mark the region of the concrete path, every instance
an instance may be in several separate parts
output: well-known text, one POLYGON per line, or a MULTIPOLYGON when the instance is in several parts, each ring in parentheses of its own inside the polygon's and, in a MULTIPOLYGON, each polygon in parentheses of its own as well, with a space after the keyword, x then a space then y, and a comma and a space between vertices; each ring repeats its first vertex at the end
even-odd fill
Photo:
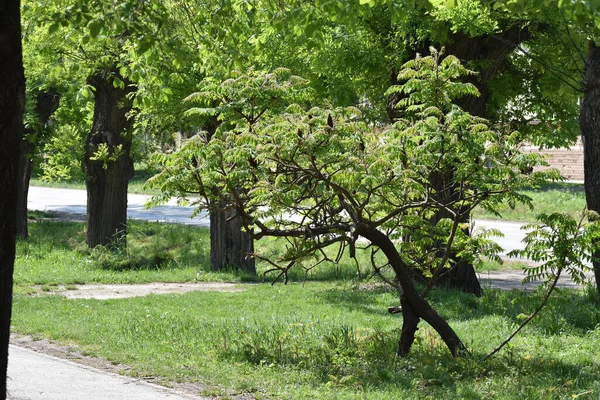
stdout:
POLYGON ((9 349, 8 384, 8 399, 13 400, 116 400, 124 399, 131 400, 189 400, 202 398, 182 393, 137 379, 110 373, 31 350, 11 345, 9 349))
MULTIPOLYGON (((151 209, 145 209, 145 203, 152 197, 148 195, 132 194, 128 194, 128 218, 164 222, 173 222, 183 224, 201 226, 209 226, 210 221, 207 213, 202 213, 195 218, 190 219, 194 207, 181 206, 177 205, 177 201, 173 199, 163 206, 159 206, 151 209)), ((86 215, 87 195, 85 190, 41 187, 31 186, 29 191, 28 202, 28 210, 52 211, 86 215)))

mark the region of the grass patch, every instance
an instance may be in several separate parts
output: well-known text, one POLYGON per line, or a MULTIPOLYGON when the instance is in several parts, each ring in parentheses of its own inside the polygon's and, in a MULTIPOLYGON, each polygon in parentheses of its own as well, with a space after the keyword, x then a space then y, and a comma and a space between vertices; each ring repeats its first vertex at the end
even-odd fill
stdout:
MULTIPOLYGON (((29 225, 30 238, 18 241, 14 277, 16 285, 68 285, 97 282, 102 283, 180 282, 206 280, 205 276, 209 270, 208 254, 209 234, 207 230, 193 227, 130 220, 127 250, 118 254, 102 248, 89 250, 85 243, 84 224, 75 222, 40 221, 29 225)), ((212 274, 209 280, 237 280, 233 274, 212 274)))
POLYGON ((14 304, 13 326, 15 331, 75 345, 87 353, 132 366, 131 375, 157 376, 164 380, 198 382, 211 385, 204 395, 226 395, 230 389, 237 393, 249 392, 256 398, 337 399, 426 399, 467 399, 492 398, 556 399, 569 398, 597 399, 600 392, 600 360, 596 354, 600 343, 600 311, 585 292, 563 291, 553 298, 541 315, 497 357, 485 362, 480 359, 520 322, 520 315, 530 313, 539 300, 538 293, 488 291, 481 299, 455 292, 433 291, 430 299, 472 350, 474 356, 453 360, 436 334, 426 324, 420 328, 412 354, 403 360, 394 356, 402 318, 387 314, 386 307, 398 303, 397 294, 384 288, 362 289, 349 283, 329 282, 311 282, 304 285, 251 285, 242 293, 205 292, 103 301, 85 300, 67 300, 58 296, 31 297, 17 294, 14 304))
MULTIPOLYGON (((536 215, 543 213, 550 214, 554 212, 566 212, 573 216, 575 216, 583 210, 586 204, 584 185, 575 183, 552 183, 544 186, 538 189, 531 189, 519 191, 524 194, 532 198, 534 209, 532 210, 527 206, 523 204, 517 204, 513 210, 506 204, 498 209, 504 220, 515 221, 536 222, 536 215)), ((473 214, 474 218, 487 219, 498 219, 498 217, 481 209, 476 209, 473 214)))
MULTIPOLYGON (((257 262, 258 277, 232 272, 211 272, 209 254, 210 235, 207 228, 133 220, 128 220, 128 235, 126 248, 116 251, 103 248, 89 249, 85 242, 85 224, 77 222, 41 221, 29 225, 30 238, 18 241, 14 276, 16 285, 70 285, 88 283, 132 283, 210 281, 274 281, 278 273, 264 274, 271 266, 265 262, 257 262)), ((357 262, 344 255, 338 264, 326 262, 313 269, 314 260, 309 260, 289 272, 290 281, 331 281, 340 280, 361 281, 369 278, 371 273, 370 252, 357 248, 357 262)), ((285 251, 285 240, 266 238, 256 244, 257 252, 275 259, 285 251)), ((482 271, 517 268, 523 267, 516 263, 499 264, 494 262, 484 262, 477 270, 482 271)), ((336 256, 336 249, 327 249, 328 255, 333 260, 336 256)))

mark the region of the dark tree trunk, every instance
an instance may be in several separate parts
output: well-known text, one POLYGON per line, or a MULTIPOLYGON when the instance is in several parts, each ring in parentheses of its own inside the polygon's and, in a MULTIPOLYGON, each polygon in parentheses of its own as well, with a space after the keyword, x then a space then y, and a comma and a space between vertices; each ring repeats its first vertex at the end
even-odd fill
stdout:
MULTIPOLYGON (((229 270, 244 271, 252 274, 256 274, 255 262, 254 258, 250 255, 254 253, 254 240, 251 233, 247 232, 243 229, 243 222, 233 209, 227 208, 227 202, 222 200, 217 210, 213 209, 210 212, 210 260, 211 270, 218 271, 229 270)), ((204 130, 209 132, 209 140, 220 125, 220 121, 215 117, 209 120, 204 127, 204 130)))
POLYGON ((363 237, 382 250, 393 269, 397 280, 402 290, 401 300, 403 319, 403 325, 397 353, 402 356, 408 355, 421 319, 427 322, 440 336, 454 357, 466 352, 466 348, 458 336, 450 326, 417 291, 412 281, 410 268, 402 259, 390 238, 378 230, 364 224, 360 224, 355 229, 354 233, 363 237))
MULTIPOLYGON (((592 44, 586 61, 583 88, 584 95, 581 105, 580 122, 580 126, 583 138, 584 152, 584 184, 588 209, 593 211, 600 212, 600 48, 592 44)), ((593 260, 593 267, 598 295, 600 300, 600 262, 593 260)), ((600 257, 600 250, 594 253, 594 257, 600 257)))
POLYGON ((59 102, 59 94, 53 89, 39 93, 37 97, 35 111, 37 115, 37 122, 35 126, 26 130, 24 139, 21 141, 21 145, 18 175, 19 179, 19 187, 17 201, 16 226, 17 232, 17 236, 24 239, 28 237, 27 212, 28 193, 32 167, 32 159, 39 143, 43 136, 44 129, 52 114, 57 109, 59 102))
POLYGON ((252 274, 256 274, 255 261, 251 254, 254 253, 254 241, 251 233, 247 232, 243 229, 243 225, 241 217, 237 216, 234 209, 227 208, 224 201, 219 210, 211 211, 210 218, 210 237, 211 243, 210 252, 211 270, 225 270, 229 269, 243 271, 252 274))
POLYGON ((0 0, 0 138, 1 142, 0 149, 0 400, 6 399, 8 353, 12 300, 13 275, 14 267, 16 232, 16 208, 18 181, 19 144, 23 135, 22 117, 25 97, 25 79, 23 70, 20 23, 20 2, 16 0, 0 0))
POLYGON ((133 163, 130 156, 132 140, 130 131, 133 120, 127 116, 132 106, 132 99, 127 97, 135 90, 124 78, 125 88, 115 87, 112 77, 117 75, 115 71, 100 72, 88 78, 88 83, 95 87, 95 105, 92 129, 86 140, 83 168, 86 176, 87 200, 87 231, 86 238, 88 246, 92 248, 101 245, 120 246, 125 245, 127 221, 127 196, 128 182, 133 176, 133 163), (92 159, 98 150, 105 145, 110 156, 105 160, 96 160, 92 159))

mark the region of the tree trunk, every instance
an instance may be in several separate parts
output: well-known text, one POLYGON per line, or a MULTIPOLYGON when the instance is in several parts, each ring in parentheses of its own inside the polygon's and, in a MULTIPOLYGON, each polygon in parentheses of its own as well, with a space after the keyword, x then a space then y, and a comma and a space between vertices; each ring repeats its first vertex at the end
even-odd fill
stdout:
MULTIPOLYGON (((584 184, 586 195, 587 206, 589 210, 600 212, 600 49, 592 42, 589 54, 586 61, 583 88, 584 95, 581 105, 580 121, 580 126, 583 138, 584 152, 584 184)), ((593 267, 598 295, 600 300, 600 262, 593 260, 593 267)), ((593 256, 600 257, 600 251, 596 251, 593 256)))
POLYGON ((88 83, 96 88, 93 125, 86 142, 83 166, 86 178, 87 198, 87 244, 91 248, 101 245, 124 246, 126 238, 127 216, 127 196, 128 182, 133 176, 133 163, 130 156, 132 140, 130 131, 133 120, 127 116, 132 106, 132 99, 127 96, 136 90, 124 79, 120 79, 125 83, 125 88, 115 87, 112 77, 119 76, 115 71, 99 72, 88 79, 88 83), (105 156, 94 160, 96 154, 106 149, 105 156))
POLYGON ((254 258, 250 256, 254 251, 254 241, 251 233, 244 231, 241 217, 237 216, 234 209, 227 208, 225 202, 222 202, 218 210, 211 211, 210 218, 210 251, 211 269, 219 271, 228 269, 247 272, 251 274, 256 274, 254 258))
MULTIPOLYGON (((255 262, 254 258, 250 256, 254 251, 254 240, 251 233, 247 232, 243 229, 242 219, 237 215, 233 209, 227 208, 227 202, 223 200, 219 205, 218 210, 210 210, 210 260, 211 270, 218 271, 228 270, 228 269, 247 272, 253 275, 256 274, 255 262)), ((207 121, 203 128, 208 134, 209 141, 221 123, 215 116, 207 121)))
POLYGON ((383 251, 395 273, 396 278, 402 289, 401 301, 403 317, 403 326, 399 343, 398 354, 402 356, 408 355, 421 319, 425 320, 440 336, 454 357, 466 352, 466 348, 458 336, 443 317, 439 315, 423 297, 419 295, 410 277, 410 268, 401 258, 391 239, 381 232, 365 224, 359 224, 355 229, 354 233, 364 237, 383 251))
POLYGON ((4 400, 6 396, 6 391, 8 356, 8 351, 12 302, 12 295, 16 232, 16 206, 18 183, 17 177, 19 156, 19 146, 23 133, 22 116, 24 107, 25 91, 25 81, 22 59, 20 20, 20 2, 16 0, 1 0, 0 5, 0 139, 2 143, 0 147, 0 305, 0 400, 4 400))
POLYGON ((21 142, 21 146, 18 175, 19 179, 19 189, 17 195, 17 205, 16 222, 17 236, 23 239, 28 238, 27 212, 27 208, 29 185, 31 175, 33 154, 36 150, 43 135, 45 127, 51 116, 57 108, 59 103, 59 96, 55 89, 51 89, 39 93, 37 97, 35 110, 37 118, 37 122, 35 126, 26 130, 25 136, 21 142))

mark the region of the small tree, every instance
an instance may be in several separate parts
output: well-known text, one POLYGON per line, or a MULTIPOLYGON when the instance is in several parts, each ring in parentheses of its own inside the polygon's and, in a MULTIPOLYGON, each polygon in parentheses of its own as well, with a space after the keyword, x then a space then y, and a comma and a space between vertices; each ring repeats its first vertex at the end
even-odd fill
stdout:
POLYGON ((431 307, 425 297, 436 280, 453 269, 451 253, 472 259, 486 241, 481 238, 472 238, 463 232, 462 218, 477 205, 490 208, 503 199, 518 199, 514 189, 522 184, 534 184, 549 174, 522 175, 522 166, 539 163, 539 158, 533 155, 520 155, 517 148, 518 134, 491 131, 484 120, 470 115, 451 103, 454 94, 462 92, 476 93, 474 86, 456 81, 468 72, 454 56, 443 57, 432 48, 430 56, 416 59, 405 64, 402 74, 407 80, 402 89, 407 96, 404 103, 408 116, 382 131, 366 124, 356 108, 337 109, 313 107, 306 112, 299 104, 288 107, 285 113, 267 116, 252 128, 239 131, 224 130, 208 141, 200 136, 191 139, 176 153, 164 159, 167 170, 153 179, 155 186, 187 189, 167 192, 169 196, 193 191, 200 197, 194 204, 199 208, 213 208, 222 201, 240 217, 245 228, 256 240, 266 236, 287 238, 287 249, 279 260, 269 260, 273 270, 286 279, 289 268, 315 258, 326 259, 324 248, 336 246, 354 256, 359 236, 369 242, 373 253, 372 262, 374 270, 385 280, 399 289, 403 316, 403 326, 398 351, 401 356, 409 353, 420 319, 426 320, 440 335, 454 357, 467 350, 449 324, 431 307), (430 183, 433 176, 448 169, 453 171, 449 187, 459 188, 453 196, 439 196, 438 188, 430 183), (428 278, 427 288, 420 293, 410 277, 415 268, 428 278), (443 211, 449 216, 432 225, 431 218, 443 211), (384 263, 378 263, 377 252, 383 253, 384 263), (444 246, 431 246, 437 242, 444 246))
POLYGON ((537 216, 539 223, 526 225, 521 228, 529 231, 524 240, 526 247, 522 250, 514 250, 507 255, 511 256, 526 257, 531 260, 542 264, 533 267, 527 268, 525 282, 543 279, 547 290, 540 304, 504 341, 484 358, 490 358, 511 341, 542 309, 546 305, 560 278, 563 273, 567 273, 572 281, 579 284, 585 284, 587 280, 585 273, 593 270, 593 266, 588 266, 585 262, 597 262, 598 246, 600 235, 600 224, 598 224, 598 213, 591 211, 584 211, 578 220, 566 213, 541 214, 537 216), (588 218, 595 222, 585 222, 588 218))

